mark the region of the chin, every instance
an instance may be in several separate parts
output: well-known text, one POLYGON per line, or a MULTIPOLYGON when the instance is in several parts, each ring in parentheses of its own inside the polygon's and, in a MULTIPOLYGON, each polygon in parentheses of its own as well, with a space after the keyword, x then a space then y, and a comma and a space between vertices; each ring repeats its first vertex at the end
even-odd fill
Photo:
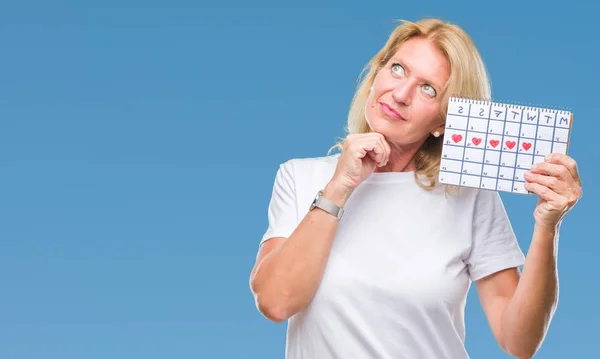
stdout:
POLYGON ((407 133, 401 128, 385 123, 384 124, 378 123, 373 123, 372 130, 377 133, 379 133, 385 137, 387 141, 401 146, 406 146, 420 142, 422 138, 414 134, 407 133))
POLYGON ((371 127, 373 131, 381 134, 388 139, 392 138, 396 138, 396 139, 404 137, 401 129, 394 125, 386 121, 378 119, 378 120, 373 122, 371 127))

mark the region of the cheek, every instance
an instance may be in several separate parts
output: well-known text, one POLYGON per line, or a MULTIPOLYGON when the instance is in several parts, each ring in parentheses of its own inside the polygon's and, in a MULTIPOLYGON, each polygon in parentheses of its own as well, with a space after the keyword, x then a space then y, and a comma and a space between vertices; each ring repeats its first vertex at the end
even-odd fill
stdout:
POLYGON ((440 123, 442 119, 440 116, 440 105, 436 102, 417 102, 413 108, 414 113, 418 123, 423 126, 424 130, 428 131, 431 127, 440 123))

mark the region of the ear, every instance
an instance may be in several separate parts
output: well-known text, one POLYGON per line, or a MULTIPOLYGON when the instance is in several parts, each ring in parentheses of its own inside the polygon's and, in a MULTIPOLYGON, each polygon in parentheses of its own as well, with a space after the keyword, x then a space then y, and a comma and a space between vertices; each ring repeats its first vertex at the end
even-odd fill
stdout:
POLYGON ((445 123, 442 123, 431 132, 432 134, 436 133, 436 132, 440 134, 440 138, 444 133, 445 127, 445 123))

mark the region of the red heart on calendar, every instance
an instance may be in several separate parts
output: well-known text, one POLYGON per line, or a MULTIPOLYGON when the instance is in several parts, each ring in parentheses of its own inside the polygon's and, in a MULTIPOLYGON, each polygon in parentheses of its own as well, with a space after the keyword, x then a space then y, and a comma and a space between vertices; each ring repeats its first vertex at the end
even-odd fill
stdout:
POLYGON ((472 138, 472 140, 473 144, 477 146, 481 143, 482 139, 480 138, 474 138, 476 137, 472 138))
POLYGON ((457 143, 462 140, 462 135, 458 134, 454 134, 453 136, 452 134, 452 140, 456 143, 457 143))
POLYGON ((490 140, 490 145, 495 148, 496 147, 497 147, 500 141, 498 140, 490 140))
POLYGON ((523 141, 522 146, 525 150, 526 151, 530 149, 532 145, 531 143, 524 142, 523 141))
POLYGON ((506 145, 509 149, 513 149, 516 144, 516 142, 514 141, 506 141, 506 143, 505 141, 506 145))

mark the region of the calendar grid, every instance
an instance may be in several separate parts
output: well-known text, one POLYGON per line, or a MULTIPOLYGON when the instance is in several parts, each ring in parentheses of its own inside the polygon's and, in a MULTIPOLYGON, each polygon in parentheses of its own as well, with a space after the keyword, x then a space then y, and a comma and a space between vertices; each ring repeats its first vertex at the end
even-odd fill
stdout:
POLYGON ((541 161, 544 156, 553 152, 560 152, 566 154, 570 137, 572 113, 568 112, 538 107, 499 103, 488 101, 451 97, 448 107, 439 176, 439 183, 458 186, 523 194, 532 194, 524 188, 526 181, 522 175, 534 164, 541 161), (542 114, 546 114, 545 123, 542 123, 542 114), (550 123, 553 114, 554 124, 550 123))

